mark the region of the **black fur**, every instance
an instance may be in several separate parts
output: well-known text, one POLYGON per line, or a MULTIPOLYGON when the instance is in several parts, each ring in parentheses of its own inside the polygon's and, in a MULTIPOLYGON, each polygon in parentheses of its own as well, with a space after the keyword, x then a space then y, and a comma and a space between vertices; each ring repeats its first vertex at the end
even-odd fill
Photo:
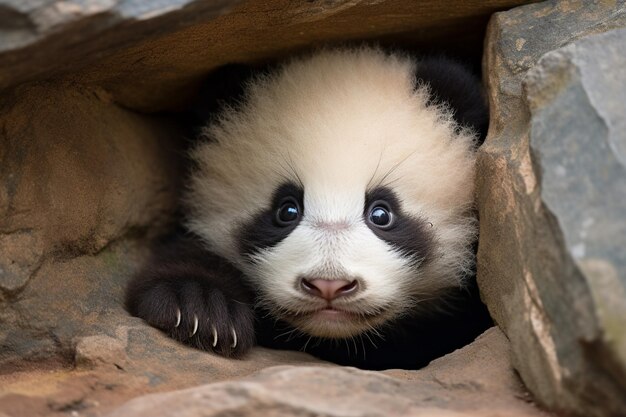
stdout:
POLYGON ((155 250, 151 261, 137 274, 129 284, 126 294, 126 308, 132 315, 142 318, 151 325, 164 331, 172 338, 201 349, 214 351, 226 356, 237 357, 249 350, 255 344, 254 329, 254 316, 252 308, 253 294, 246 286, 241 273, 226 261, 202 249, 200 242, 190 237, 179 237, 155 250), (212 347, 213 339, 211 326, 215 326, 218 338, 217 346, 212 347), (235 330, 237 337, 237 347, 231 348, 232 340, 231 327, 235 330), (190 337, 194 324, 194 314, 198 319, 198 328, 195 335, 190 337), (179 326, 175 327, 178 308, 182 314, 179 326))
POLYGON ((297 200, 303 213, 304 207, 304 189, 293 183, 289 182, 283 184, 276 189, 273 194, 271 206, 255 215, 240 229, 239 236, 239 249, 242 254, 249 255, 266 248, 274 246, 279 243, 284 239, 295 229, 299 222, 283 227, 278 226, 275 221, 277 211, 282 201, 286 198, 291 197, 297 200))
POLYGON ((197 100, 191 104, 187 110, 181 117, 181 123, 186 129, 186 136, 190 138, 195 138, 199 136, 203 127, 225 107, 235 107, 244 100, 246 83, 256 75, 264 71, 268 71, 268 68, 256 69, 248 65, 238 64, 229 64, 218 68, 209 74, 198 91, 197 100))
POLYGON ((481 83, 477 77, 456 61, 443 57, 431 57, 420 61, 415 74, 417 85, 429 84, 432 95, 431 104, 445 103, 453 110, 455 119, 460 125, 474 128, 479 134, 477 145, 481 145, 486 136, 488 125, 488 112, 485 99, 482 93, 481 83))
POLYGON ((432 225, 420 219, 408 215, 402 211, 400 200, 392 190, 386 187, 378 187, 366 193, 364 212, 365 222, 372 231, 381 239, 385 241, 399 250, 408 257, 426 262, 432 250, 433 236, 430 230, 432 225), (367 221, 370 207, 375 201, 383 201, 387 203, 394 217, 394 223, 390 228, 386 229, 379 228, 367 221))

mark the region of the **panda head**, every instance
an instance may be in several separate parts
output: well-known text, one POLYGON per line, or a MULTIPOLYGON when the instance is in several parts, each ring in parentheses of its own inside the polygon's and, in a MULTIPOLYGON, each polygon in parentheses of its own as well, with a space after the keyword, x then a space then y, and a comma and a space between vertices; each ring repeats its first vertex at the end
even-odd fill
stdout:
POLYGON ((257 77, 246 85, 244 97, 237 106, 226 107, 204 130, 202 143, 191 154, 198 167, 192 176, 186 200, 189 208, 188 227, 203 239, 209 249, 240 267, 258 294, 258 302, 274 316, 313 336, 344 339, 365 332, 419 308, 421 302, 442 296, 449 289, 460 286, 473 265, 472 245, 476 236, 476 223, 472 213, 476 132, 483 124, 485 112, 477 83, 464 70, 448 61, 419 62, 398 54, 388 54, 375 48, 327 50, 289 62, 273 73, 257 77))

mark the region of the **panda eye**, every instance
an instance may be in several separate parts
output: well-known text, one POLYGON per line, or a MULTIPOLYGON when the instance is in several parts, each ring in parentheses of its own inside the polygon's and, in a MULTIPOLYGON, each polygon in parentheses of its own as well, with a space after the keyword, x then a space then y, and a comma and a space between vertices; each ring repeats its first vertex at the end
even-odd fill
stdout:
POLYGON ((292 224, 297 221, 300 217, 301 211, 299 205, 295 199, 289 198, 281 203, 279 207, 276 212, 276 223, 280 226, 288 226, 292 224))
POLYGON ((378 228, 384 229, 388 229, 392 226, 394 221, 394 217, 387 204, 383 201, 375 201, 370 207, 369 213, 367 218, 370 223, 378 228))

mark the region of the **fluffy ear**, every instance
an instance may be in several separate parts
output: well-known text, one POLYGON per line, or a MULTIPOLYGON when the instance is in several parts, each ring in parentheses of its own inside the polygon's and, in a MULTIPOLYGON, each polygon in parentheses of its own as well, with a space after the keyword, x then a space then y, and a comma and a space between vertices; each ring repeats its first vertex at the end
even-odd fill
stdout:
POLYGON ((451 59, 443 57, 429 57, 419 62, 415 74, 418 85, 425 84, 429 85, 432 93, 431 102, 436 103, 445 102, 452 110, 456 121, 463 126, 472 127, 480 134, 477 146, 483 142, 487 132, 488 124, 488 112, 485 100, 482 94, 482 88, 479 79, 461 64, 451 59))

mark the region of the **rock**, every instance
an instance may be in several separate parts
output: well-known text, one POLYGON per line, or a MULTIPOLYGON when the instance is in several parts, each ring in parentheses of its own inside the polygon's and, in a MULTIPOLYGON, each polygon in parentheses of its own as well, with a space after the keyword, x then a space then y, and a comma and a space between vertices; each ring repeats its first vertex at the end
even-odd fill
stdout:
POLYGON ((0 80, 0 89, 28 81, 75 72, 80 68, 97 62, 113 51, 118 52, 147 38, 153 38, 201 22, 207 22, 233 8, 241 0, 216 0, 212 1, 186 0, 147 1, 139 0, 118 1, 106 0, 74 0, 68 1, 46 0, 36 1, 0 0, 0 80))
MULTIPOLYGON (((293 365, 308 366, 322 363, 307 355, 297 352, 280 352, 257 348, 243 360, 231 360, 181 345, 157 330, 147 326, 138 319, 129 317, 119 308, 91 313, 87 319, 92 325, 73 323, 74 328, 51 330, 59 342, 70 336, 71 332, 96 333, 100 334, 74 337, 75 347, 66 347, 67 355, 74 355, 65 362, 52 361, 52 347, 47 347, 47 362, 40 358, 29 366, 24 364, 3 366, 3 372, 0 376, 0 409, 11 417, 32 416, 65 416, 73 412, 83 415, 98 416, 110 411, 129 399, 148 392, 164 392, 246 376, 267 367, 279 365, 293 365)), ((88 265, 88 270, 99 273, 97 266, 88 265)), ((43 343, 38 344, 41 353, 43 343)))
POLYGON ((42 85, 18 88, 12 95, 5 95, 0 110, 0 277, 0 364, 66 355, 74 337, 93 327, 98 315, 119 307, 122 289, 133 264, 147 248, 120 242, 129 235, 150 237, 158 233, 169 220, 175 207, 177 166, 172 157, 176 131, 162 121, 123 110, 111 103, 107 95, 101 89, 61 85, 42 85))
POLYGON ((34 1, 0 0, 0 90, 29 81, 51 77, 96 84, 111 93, 113 100, 128 108, 150 111, 178 108, 198 93, 198 85, 210 70, 227 63, 271 60, 321 44, 366 39, 374 39, 395 45, 420 46, 430 50, 437 45, 476 57, 482 43, 485 23, 491 13, 529 2, 525 0, 471 0, 406 2, 386 0, 315 0, 303 2, 287 0, 211 0, 114 1, 110 0, 34 1))
POLYGON ((586 38, 544 55, 525 78, 527 99, 531 113, 530 143, 536 160, 541 169, 541 197, 550 214, 556 217, 551 229, 562 238, 568 257, 579 269, 563 281, 547 283, 541 294, 546 309, 553 309, 553 325, 560 330, 558 359, 561 367, 568 370, 570 374, 562 377, 577 382, 589 378, 589 383, 573 387, 575 394, 594 404, 603 396, 614 408, 613 415, 626 414, 626 116, 624 112, 624 98, 626 94, 626 28, 586 38), (573 304, 563 311, 557 300, 562 296, 563 287, 567 288, 573 304), (581 367, 572 359, 578 357, 586 359, 581 367), (612 383, 598 384, 604 378, 612 383))
POLYGON ((481 221, 478 274, 481 293, 493 316, 511 340, 515 367, 536 398, 552 409, 583 416, 626 416, 626 237, 626 145, 624 105, 626 94, 626 32, 615 28, 626 27, 626 3, 583 5, 577 2, 563 1, 526 6, 495 16, 489 26, 485 63, 492 117, 489 136, 480 153, 478 189, 481 221))
POLYGON ((116 338, 104 335, 95 335, 80 338, 76 344, 75 351, 75 356, 74 363, 80 367, 95 367, 104 364, 110 364, 122 369, 126 366, 128 359, 126 354, 127 340, 120 340, 116 338))
POLYGON ((524 392, 512 369, 508 359, 508 342, 499 330, 492 328, 471 345, 436 361, 422 371, 390 371, 386 374, 341 367, 282 366, 269 368, 253 376, 240 380, 206 385, 185 390, 137 398, 109 413, 109 417, 127 416, 132 417, 164 415, 175 415, 183 417, 228 415, 307 416, 311 415, 336 416, 499 416, 521 417, 546 416, 543 412, 523 400, 524 392))

